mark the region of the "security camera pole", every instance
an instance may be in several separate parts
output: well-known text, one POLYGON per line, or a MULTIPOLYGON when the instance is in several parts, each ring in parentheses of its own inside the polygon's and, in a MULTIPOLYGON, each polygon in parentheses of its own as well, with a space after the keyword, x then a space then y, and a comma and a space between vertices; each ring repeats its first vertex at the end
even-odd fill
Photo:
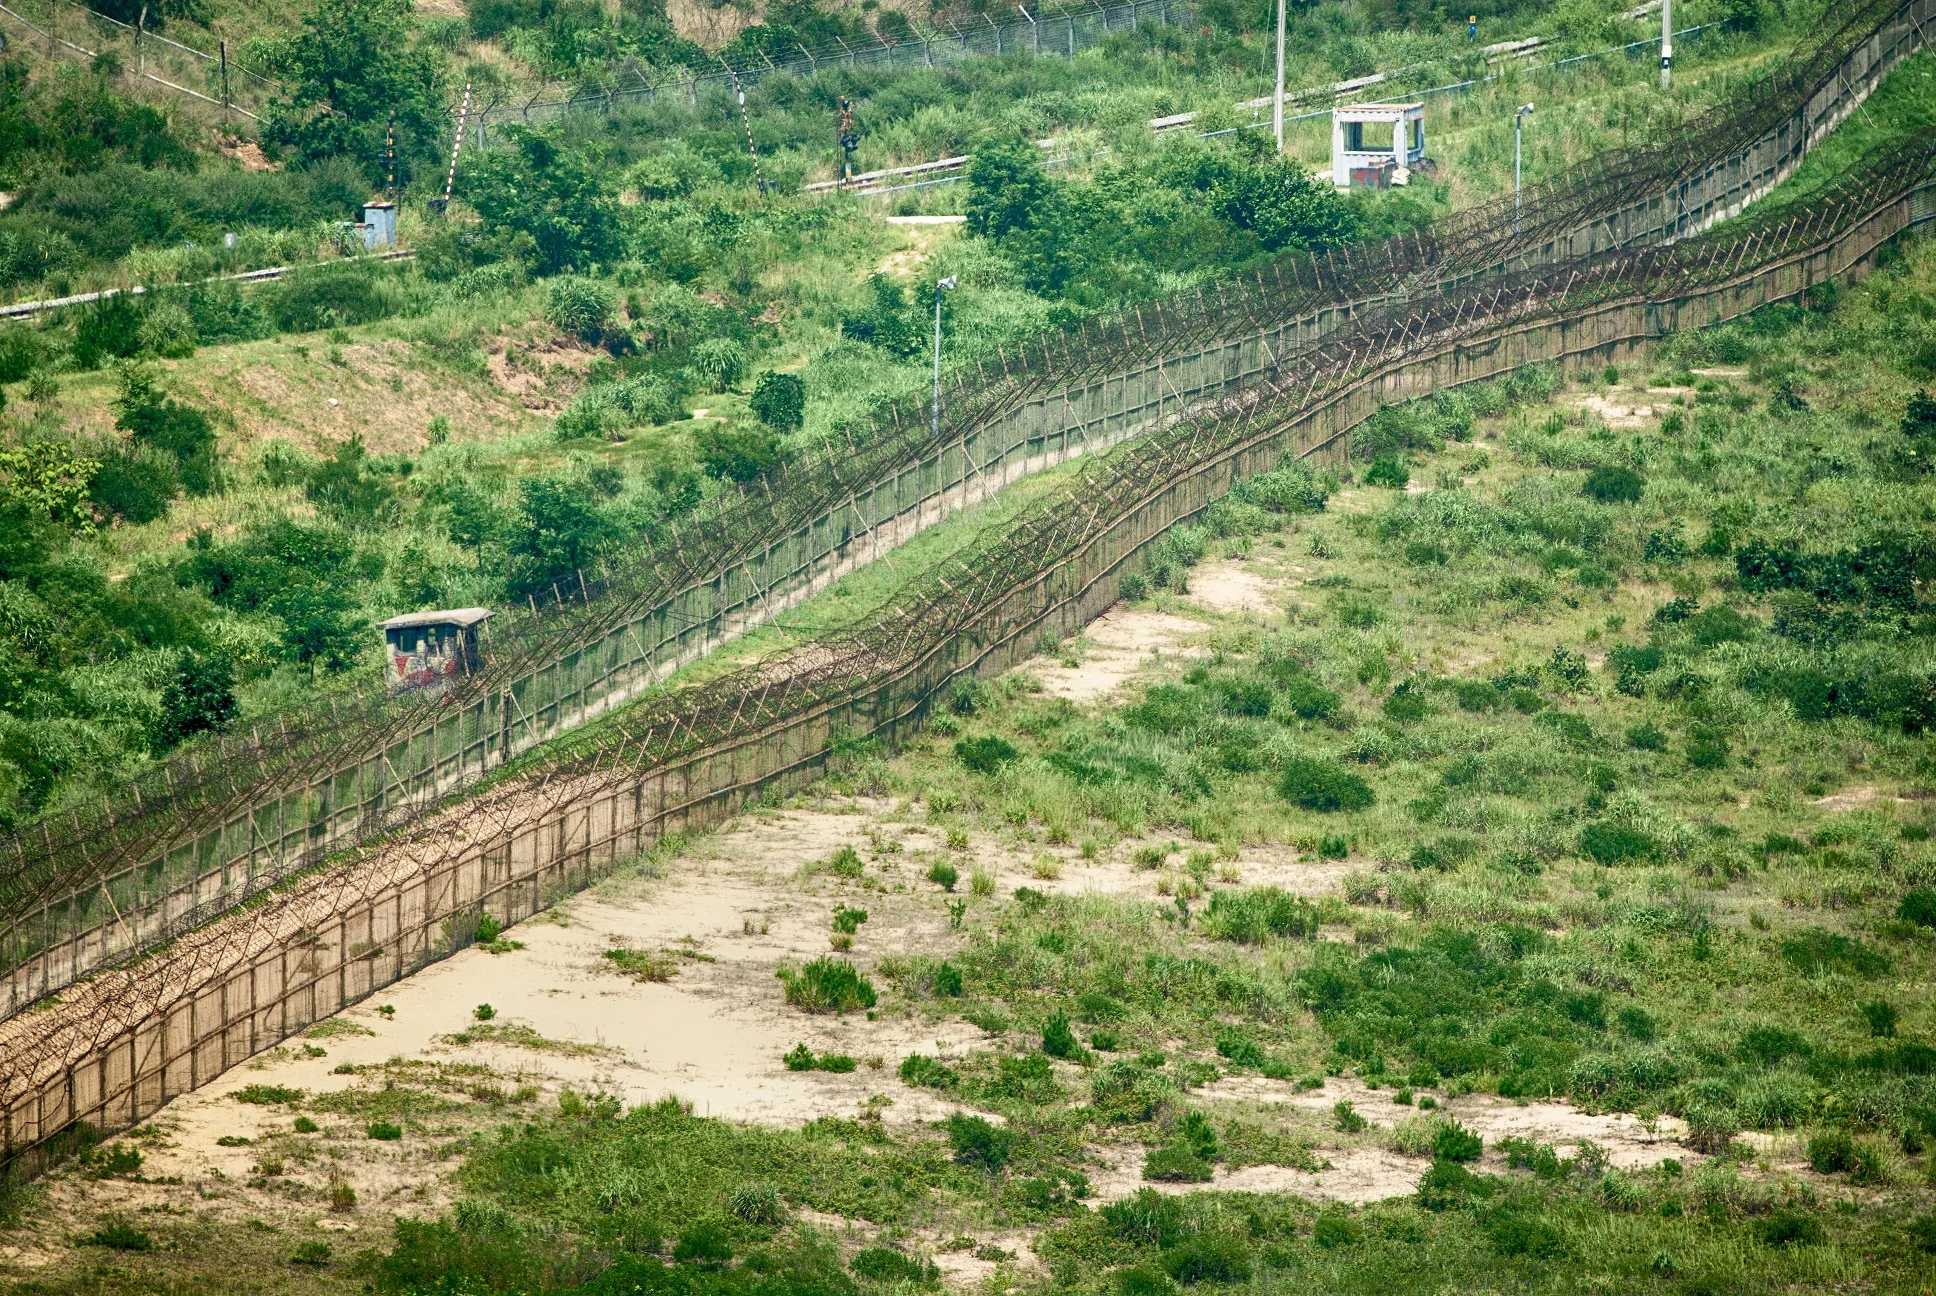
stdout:
POLYGON ((1275 88, 1273 98, 1273 131, 1277 151, 1281 155, 1284 148, 1285 41, 1286 29, 1286 0, 1278 0, 1277 7, 1275 88))
POLYGON ((1519 231, 1521 204, 1522 172, 1522 131, 1524 118, 1535 110, 1533 104, 1522 104, 1517 108, 1515 116, 1515 213, 1513 229, 1516 235, 1519 231))
POLYGON ((933 391, 933 399, 931 428, 933 436, 938 440, 939 434, 941 358, 942 298, 944 293, 955 288, 958 280, 954 275, 937 281, 935 297, 933 391))

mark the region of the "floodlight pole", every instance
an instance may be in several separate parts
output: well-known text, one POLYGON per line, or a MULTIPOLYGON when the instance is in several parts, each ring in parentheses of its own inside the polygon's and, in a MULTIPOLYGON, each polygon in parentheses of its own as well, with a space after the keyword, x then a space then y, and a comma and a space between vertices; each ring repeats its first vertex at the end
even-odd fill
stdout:
POLYGON ((1287 0, 1278 0, 1276 20, 1276 68, 1273 101, 1273 132, 1277 151, 1281 155, 1284 148, 1284 117, 1286 12, 1287 0))
POLYGON ((1515 202, 1513 231, 1517 235, 1520 225, 1522 178, 1522 143, 1523 121, 1525 117, 1533 112, 1533 104, 1522 104, 1517 109, 1515 115, 1515 202))
POLYGON ((1672 20, 1671 16, 1672 0, 1662 0, 1662 30, 1660 64, 1660 83, 1663 93, 1671 88, 1672 44, 1672 20))
POLYGON ((942 298, 944 293, 955 288, 958 280, 954 275, 937 281, 935 295, 935 309, 933 343, 933 399, 931 419, 931 429, 933 437, 938 440, 939 434, 942 319, 942 298))

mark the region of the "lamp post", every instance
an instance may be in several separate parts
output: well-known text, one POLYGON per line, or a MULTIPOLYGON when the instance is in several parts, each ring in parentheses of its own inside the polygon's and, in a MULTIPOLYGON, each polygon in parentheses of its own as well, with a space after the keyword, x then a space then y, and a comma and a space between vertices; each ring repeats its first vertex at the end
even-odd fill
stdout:
POLYGON ((1524 118, 1533 112, 1533 104, 1522 104, 1517 109, 1515 115, 1515 213, 1513 229, 1516 235, 1519 231, 1521 204, 1522 174, 1522 139, 1524 118))
POLYGON ((1671 88, 1672 36, 1671 0, 1662 0, 1662 30, 1660 64, 1660 83, 1663 93, 1671 88))
POLYGON ((944 293, 957 287, 957 279, 955 275, 936 281, 933 350, 933 400, 931 422, 932 435, 938 440, 939 434, 941 357, 942 299, 944 293))
POLYGON ((1276 63, 1275 86, 1273 98, 1273 129, 1276 148, 1279 155, 1283 154, 1284 144, 1285 45, 1286 33, 1286 0, 1278 0, 1276 30, 1276 63))

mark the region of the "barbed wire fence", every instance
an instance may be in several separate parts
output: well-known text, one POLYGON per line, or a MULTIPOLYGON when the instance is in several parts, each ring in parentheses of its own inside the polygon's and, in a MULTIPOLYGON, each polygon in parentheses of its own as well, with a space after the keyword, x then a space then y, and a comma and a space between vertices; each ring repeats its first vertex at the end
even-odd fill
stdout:
POLYGON ((1832 187, 1734 227, 1667 245, 1612 249, 1435 290, 1361 311, 1354 327, 1291 353, 1218 398, 1084 463, 1074 481, 983 533, 901 589, 881 614, 784 655, 642 705, 592 741, 536 764, 486 795, 454 807, 426 805, 369 839, 368 850, 185 936, 166 955, 98 976, 49 1009, 0 1024, 0 1157, 32 1165, 84 1121, 99 1131, 121 1129, 277 1040, 472 940, 481 914, 515 923, 665 834, 713 824, 752 798, 814 777, 838 731, 898 740, 919 725, 930 703, 964 676, 998 669, 1032 652, 1044 635, 1067 635, 1114 601, 1118 581, 1171 526, 1194 519, 1236 481, 1333 448, 1387 400, 1507 374, 1532 361, 1589 366, 1630 360, 1682 321, 1716 324, 1859 269, 1890 239, 1934 218, 1931 141, 1868 156, 1832 187))
POLYGON ((439 697, 388 697, 379 687, 338 695, 188 749, 130 784, 122 799, 49 817, 0 841, 0 957, 7 979, 1 1017, 187 931, 482 778, 542 741, 641 694, 670 670, 825 583, 839 569, 1014 471, 1050 454, 1056 427, 1020 429, 1006 445, 978 441, 991 426, 1026 411, 1100 425, 1104 441, 1161 418, 1343 328, 1380 302, 1690 233, 1732 213, 1782 179, 1919 39, 1935 0, 1877 3, 1861 7, 1748 105, 1695 122, 1652 148, 1621 152, 1533 191, 1515 236, 1509 198, 1448 223, 1439 234, 1280 260, 1268 274, 1037 337, 953 375, 940 443, 929 438, 925 407, 890 403, 874 421, 756 483, 725 494, 624 558, 504 613, 484 670, 439 697))
POLYGON ((69 0, 7 0, 0 4, 0 33, 11 43, 17 41, 49 58, 83 59, 93 62, 111 56, 125 79, 187 97, 228 117, 259 121, 270 99, 283 91, 278 81, 246 65, 223 39, 211 50, 197 48, 147 27, 145 16, 133 26, 69 0))

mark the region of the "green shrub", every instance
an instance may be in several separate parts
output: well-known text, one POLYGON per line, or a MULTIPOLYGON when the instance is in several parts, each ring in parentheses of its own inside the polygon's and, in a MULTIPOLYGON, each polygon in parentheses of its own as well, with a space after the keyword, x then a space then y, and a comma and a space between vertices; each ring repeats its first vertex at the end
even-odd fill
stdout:
POLYGON ((1117 1288, 1119 1296, 1174 1296, 1178 1289, 1177 1284, 1168 1275, 1146 1265, 1136 1265, 1121 1271, 1117 1278, 1117 1288))
POLYGON ((318 1240, 310 1240, 299 1244, 290 1255, 290 1263, 298 1266, 318 1268, 328 1264, 332 1255, 332 1250, 328 1243, 318 1240))
POLYGON ((1808 1160, 1812 1169, 1821 1174, 1846 1173, 1854 1168, 1856 1161, 1856 1145, 1849 1134, 1840 1130, 1827 1130, 1811 1135, 1806 1143, 1808 1160))
POLYGON ((237 1091, 232 1095, 236 1101, 247 1104, 259 1105, 292 1104, 301 1101, 304 1096, 304 1090, 266 1084, 251 1084, 237 1091))
POLYGON ((1839 933, 1820 930, 1807 930, 1782 941, 1780 947, 1783 958, 1798 971, 1811 976, 1825 972, 1841 972, 1871 980, 1890 971, 1894 964, 1886 954, 1868 947, 1858 940, 1839 933))
POLYGON ((1495 1210, 1486 1219, 1484 1229, 1488 1240, 1495 1252, 1502 1256, 1523 1256, 1536 1259, 1550 1259, 1564 1252, 1563 1238, 1555 1227, 1541 1216, 1533 1206, 1495 1210))
POLYGON ((926 874, 928 880, 940 886, 945 891, 952 892, 959 879, 959 871, 951 862, 940 860, 931 865, 926 874))
POLYGON ((1483 1151, 1482 1137, 1466 1129, 1455 1120, 1446 1119, 1440 1124, 1433 1138, 1433 1153, 1436 1160, 1464 1163, 1477 1160, 1483 1151))
POLYGON ((1248 1245, 1240 1237, 1220 1232, 1206 1232, 1184 1240, 1164 1254, 1164 1263, 1169 1275, 1184 1286, 1206 1282, 1225 1283, 1245 1283, 1251 1278, 1252 1264, 1248 1245))
POLYGON ((760 374, 755 383, 749 402, 750 408, 761 422, 778 432, 797 430, 803 423, 806 395, 805 383, 798 375, 768 371, 760 374))
POLYGON ((311 1134, 320 1132, 320 1127, 317 1122, 306 1116, 298 1116, 293 1123, 293 1131, 298 1134, 311 1134))
POLYGON ((932 1056, 923 1054, 911 1054, 904 1059, 898 1070, 899 1077, 909 1085, 939 1089, 952 1089, 959 1084, 959 1074, 932 1056))
POLYGON ((1313 1227, 1312 1242, 1322 1250, 1332 1250, 1356 1244, 1362 1239, 1362 1230, 1356 1221, 1339 1209, 1326 1209, 1320 1213, 1313 1227))
POLYGON ((1583 495, 1602 503, 1628 503, 1640 501, 1644 492, 1645 481, 1638 473, 1629 468, 1614 466, 1604 466, 1590 471, 1582 484, 1583 495))
POLYGON ((949 1116, 945 1125, 957 1163, 988 1171, 998 1171, 1007 1165, 1014 1154, 1015 1132, 1009 1128, 996 1126, 984 1118, 957 1112, 949 1116))
POLYGON ((871 983, 859 973, 851 962, 820 957, 798 970, 783 969, 779 975, 785 984, 785 998, 788 1003, 812 1013, 842 1013, 875 1006, 878 999, 871 983))
POLYGON ((676 1261, 710 1265, 721 1265, 733 1258, 734 1250, 730 1236, 719 1220, 703 1219, 691 1223, 681 1231, 673 1249, 673 1256, 676 1261))
POLYGON ((1369 1121, 1355 1110, 1355 1105, 1349 1101, 1340 1101, 1333 1106, 1333 1125, 1341 1133, 1361 1133, 1369 1127, 1369 1121))
POLYGON ((1860 1005, 1859 1010, 1865 1019, 1871 1036, 1887 1038, 1895 1036, 1899 1020, 1899 1012, 1892 1004, 1880 1000, 1860 1005))
POLYGON ((547 287, 544 311, 545 319, 560 331, 576 335, 587 342, 597 342, 616 307, 616 299, 612 289, 600 281, 573 276, 564 276, 552 280, 547 287))
POLYGON ((933 981, 933 991, 937 996, 948 997, 959 997, 964 991, 964 979, 962 971, 957 965, 945 960, 936 966, 933 981))
POLYGON ((715 479, 739 482, 753 481, 772 469, 781 459, 782 447, 777 433, 764 426, 743 427, 736 424, 707 423, 694 435, 701 465, 705 472, 715 479))
POLYGON ((987 735, 979 738, 957 740, 954 746, 955 755, 967 769, 974 773, 987 774, 995 773, 1004 765, 1018 759, 1020 753, 1011 743, 996 735, 987 735))
POLYGON ((1197 1183, 1210 1182, 1214 1175, 1214 1166, 1186 1144, 1177 1144, 1152 1150, 1146 1157, 1143 1170, 1143 1179, 1154 1182, 1180 1182, 1197 1183))
POLYGON ((1072 1030, 1069 1018, 1061 1013, 1050 1018, 1043 1031, 1041 1046, 1042 1051, 1049 1056, 1075 1061, 1086 1060, 1087 1054, 1072 1030))
POLYGON ((777 1228, 787 1223, 787 1212, 779 1192, 771 1184, 753 1183, 743 1185, 735 1189, 729 1200, 728 1208, 733 1215, 745 1222, 760 1227, 777 1228))
POLYGON ((1780 1207, 1755 1222, 1754 1230, 1760 1241, 1769 1246, 1818 1245, 1824 1240, 1825 1234, 1820 1222, 1814 1216, 1796 1208, 1780 1207))
POLYGON ((1304 809, 1321 812, 1356 811, 1366 809, 1375 802, 1375 794, 1363 778, 1327 760, 1298 756, 1285 760, 1279 784, 1279 794, 1304 809))
POLYGON ((1218 1033, 1215 1042, 1216 1051, 1234 1066, 1253 1068, 1260 1068, 1265 1065, 1266 1057, 1262 1049, 1243 1032, 1233 1027, 1227 1027, 1218 1033))
POLYGON ((842 905, 835 910, 831 922, 832 930, 840 934, 852 935, 856 933, 860 925, 868 921, 869 915, 867 910, 842 905))
POLYGON ((803 1043, 799 1043, 782 1058, 788 1071, 801 1072, 814 1070, 816 1058, 812 1050, 803 1043))
POLYGON ((373 1140, 384 1141, 397 1141, 403 1137, 403 1129, 393 1122, 378 1121, 369 1124, 366 1131, 369 1138, 373 1140))
POLYGON ((1936 928, 1936 888, 1916 887, 1906 892, 1899 902, 1896 913, 1897 919, 1925 927, 1936 928))
POLYGON ((879 1282, 906 1282, 918 1285, 933 1285, 940 1281, 940 1271, 933 1262, 917 1260, 891 1248, 877 1245, 863 1249, 854 1256, 849 1267, 860 1277, 879 1282))
POLYGON ((1660 848, 1653 837, 1642 829, 1626 824, 1607 821, 1597 821, 1587 825, 1580 834, 1580 854, 1604 866, 1655 859, 1660 848))
POLYGON ((1316 934, 1319 922, 1317 907, 1308 900, 1290 895, 1276 887, 1261 887, 1243 891, 1221 890, 1213 892, 1200 922, 1201 929, 1210 936, 1245 944, 1260 944, 1271 938, 1303 938, 1316 934))
POLYGON ((701 342, 692 349, 691 368, 694 376, 704 389, 717 393, 729 391, 739 383, 744 376, 748 361, 744 346, 730 338, 716 337, 701 342))
POLYGON ((111 1220, 92 1232, 77 1239, 77 1245, 97 1247, 126 1252, 148 1252, 154 1249, 154 1240, 151 1234, 144 1230, 137 1229, 123 1221, 111 1220))
POLYGON ((828 867, 830 872, 837 876, 852 878, 861 876, 863 872, 863 863, 856 850, 850 845, 843 845, 836 850, 830 858, 828 867))
POLYGON ((1394 490, 1404 490, 1410 482, 1410 472, 1403 460, 1395 456, 1376 458, 1366 470, 1363 479, 1366 485, 1383 487, 1394 490))

